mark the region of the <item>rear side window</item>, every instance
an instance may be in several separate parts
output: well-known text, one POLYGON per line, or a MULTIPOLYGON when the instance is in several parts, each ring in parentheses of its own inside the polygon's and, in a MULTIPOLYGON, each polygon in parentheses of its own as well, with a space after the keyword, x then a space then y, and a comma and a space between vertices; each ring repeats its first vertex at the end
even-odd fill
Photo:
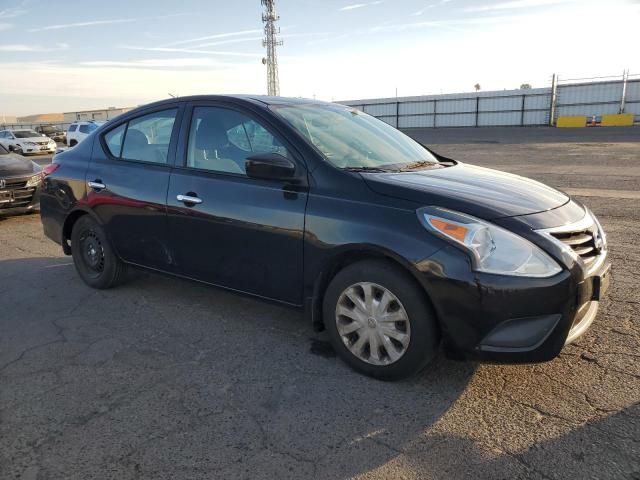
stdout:
POLYGON ((122 142, 126 128, 127 124, 125 123, 110 131, 105 134, 104 138, 108 148, 111 154, 115 157, 120 157, 122 146, 122 142))
POLYGON ((97 129, 98 128, 97 125, 93 124, 82 124, 84 125, 80 125, 79 132, 80 130, 80 133, 88 134, 97 129))
POLYGON ((111 130, 104 135, 104 140, 110 153, 117 158, 154 163, 167 164, 168 152, 177 113, 177 109, 164 110, 166 111, 155 112, 136 118, 111 130))
POLYGON ((69 128, 69 132, 73 132, 76 131, 77 127, 77 125, 71 125, 69 128))

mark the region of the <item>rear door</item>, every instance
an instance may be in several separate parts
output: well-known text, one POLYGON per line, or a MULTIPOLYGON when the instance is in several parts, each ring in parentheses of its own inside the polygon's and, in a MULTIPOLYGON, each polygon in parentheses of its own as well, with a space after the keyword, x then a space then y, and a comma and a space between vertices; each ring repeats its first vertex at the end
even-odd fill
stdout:
POLYGON ((185 115, 180 152, 171 178, 167 197, 169 234, 177 272, 183 275, 237 290, 298 305, 302 303, 303 247, 304 219, 307 197, 306 169, 301 158, 264 119, 256 117, 254 113, 224 104, 204 103, 192 105, 185 115), (244 170, 245 159, 254 153, 275 152, 296 161, 297 182, 249 179, 244 170), (185 201, 184 196, 197 198, 197 203, 185 201))
POLYGON ((107 234, 117 252, 125 261, 162 270, 168 269, 172 261, 167 244, 166 197, 171 166, 175 155, 175 146, 182 107, 175 103, 157 110, 147 111, 126 121, 118 123, 95 139, 91 164, 87 172, 88 203, 107 230, 107 234))

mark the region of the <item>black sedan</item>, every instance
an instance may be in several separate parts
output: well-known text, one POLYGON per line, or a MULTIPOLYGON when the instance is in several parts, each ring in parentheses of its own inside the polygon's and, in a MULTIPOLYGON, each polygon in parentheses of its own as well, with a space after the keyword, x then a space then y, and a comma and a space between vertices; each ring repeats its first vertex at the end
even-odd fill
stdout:
POLYGON ((41 168, 39 165, 17 154, 9 152, 0 144, 0 214, 11 213, 26 213, 39 210, 39 191, 42 177, 41 168))
POLYGON ((592 324, 609 281, 606 238, 600 224, 588 208, 559 191, 526 178, 465 164, 436 154, 390 126, 353 108, 315 101, 253 96, 201 96, 173 99, 137 108, 104 125, 73 149, 57 155, 44 173, 41 216, 45 233, 71 255, 81 279, 94 288, 109 288, 123 281, 128 266, 142 267, 301 308, 317 330, 326 329, 338 354, 354 369, 378 378, 397 379, 422 370, 440 347, 455 357, 508 362, 535 362, 553 359, 565 345, 579 337, 592 324))

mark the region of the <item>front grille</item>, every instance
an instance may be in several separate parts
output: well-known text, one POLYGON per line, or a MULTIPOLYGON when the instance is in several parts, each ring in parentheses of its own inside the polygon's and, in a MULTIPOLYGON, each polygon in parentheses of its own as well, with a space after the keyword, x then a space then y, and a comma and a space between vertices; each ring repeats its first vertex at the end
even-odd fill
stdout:
POLYGON ((591 226, 581 230, 565 232, 548 232, 554 237, 569 247, 580 257, 587 266, 594 262, 600 253, 600 248, 596 243, 596 239, 599 235, 597 226, 594 222, 591 226))
POLYGON ((36 189, 35 187, 29 187, 31 188, 26 188, 13 190, 13 196, 14 200, 12 206, 17 206, 28 205, 31 201, 33 197, 34 193, 36 189))
POLYGON ((32 201, 37 187, 27 187, 28 178, 5 178, 5 187, 0 190, 0 209, 5 208, 11 208, 28 206, 32 201))
POLYGON ((21 188, 25 187, 27 183, 27 179, 14 179, 9 178, 5 179, 5 189, 12 189, 21 188))

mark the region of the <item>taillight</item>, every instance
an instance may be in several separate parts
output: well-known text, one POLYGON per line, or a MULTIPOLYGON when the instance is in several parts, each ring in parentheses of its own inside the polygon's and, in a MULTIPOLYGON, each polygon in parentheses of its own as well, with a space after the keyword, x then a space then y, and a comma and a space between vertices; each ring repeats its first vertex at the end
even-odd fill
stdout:
POLYGON ((42 177, 43 179, 57 170, 60 166, 60 164, 59 164, 52 163, 47 165, 42 168, 42 177))

